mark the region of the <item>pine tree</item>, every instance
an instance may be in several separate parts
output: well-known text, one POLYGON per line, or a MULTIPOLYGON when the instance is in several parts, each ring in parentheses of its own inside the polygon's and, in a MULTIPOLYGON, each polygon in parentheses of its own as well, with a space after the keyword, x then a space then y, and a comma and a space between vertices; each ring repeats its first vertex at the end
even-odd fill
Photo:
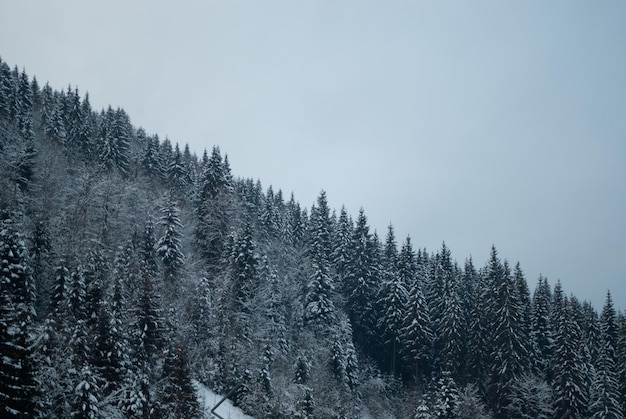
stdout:
POLYGON ((228 234, 229 225, 227 200, 228 194, 232 187, 218 147, 214 147, 208 161, 202 168, 199 179, 198 200, 196 206, 198 221, 195 232, 196 241, 208 262, 216 267, 223 255, 224 242, 228 234))
POLYGON ((549 384, 552 380, 552 375, 550 365, 550 361, 552 357, 553 338, 551 324, 551 291, 547 279, 540 275, 533 295, 532 306, 532 334, 533 346, 535 350, 535 369, 540 376, 544 377, 549 384))
POLYGON ((170 195, 165 200, 164 204, 161 210, 162 215, 160 221, 165 230, 164 234, 158 241, 156 245, 156 250, 158 255, 161 259, 164 269, 164 277, 167 282, 172 283, 178 279, 178 274, 184 263, 185 259, 182 249, 181 236, 180 229, 182 229, 182 224, 180 220, 180 210, 170 195))
POLYGON ((490 326, 493 331, 490 368, 491 377, 488 391, 490 400, 497 417, 506 417, 507 408, 511 401, 511 384, 526 371, 525 365, 528 361, 529 356, 526 345, 522 320, 522 311, 519 300, 518 290, 506 260, 501 265, 496 249, 492 247, 488 273, 489 280, 493 288, 493 300, 490 304, 491 310, 491 321, 490 326))
POLYGON ((339 321, 339 327, 332 339, 330 350, 330 358, 328 364, 331 371, 338 380, 350 390, 354 390, 358 383, 357 371, 358 363, 356 352, 353 342, 352 328, 348 319, 342 318, 339 321))
POLYGON ((600 323, 601 329, 601 345, 598 359, 596 367, 596 374, 592 388, 590 411, 592 418, 608 418, 615 419, 624 417, 621 404, 620 395, 619 371, 616 370, 616 363, 617 359, 615 349, 617 345, 618 333, 615 310, 613 304, 610 292, 608 292, 605 303, 602 311, 600 323))
POLYGON ((433 409, 433 413, 435 418, 449 419, 456 418, 456 411, 459 400, 459 394, 457 385, 450 372, 444 370, 438 380, 433 409))
POLYGON ((106 112, 102 112, 99 130, 98 145, 98 156, 103 166, 107 169, 118 168, 122 174, 128 174, 130 157, 129 153, 131 134, 131 128, 129 119, 125 112, 119 108, 114 111, 110 106, 106 112))
POLYGON ((620 401, 622 412, 626 414, 626 316, 624 312, 620 312, 618 316, 617 323, 619 328, 616 353, 617 361, 616 370, 618 374, 618 379, 620 395, 620 401))
POLYGON ((191 418, 200 417, 200 411, 196 394, 191 381, 191 373, 188 360, 187 350, 183 344, 177 344, 168 352, 163 365, 162 379, 163 383, 158 396, 156 414, 157 417, 168 418, 191 418))
POLYGON ((4 62, 0 60, 0 119, 4 121, 4 120, 9 118, 10 113, 10 103, 12 87, 12 77, 10 67, 4 62))
POLYGON ((58 315, 62 312, 65 312, 67 308, 65 305, 69 290, 69 284, 70 278, 69 271, 65 264, 65 260, 61 259, 55 270, 55 278, 52 289, 51 302, 51 310, 58 315))
POLYGON ((295 367, 295 371, 293 381, 297 384, 306 385, 310 379, 311 373, 311 365, 308 359, 305 354, 300 354, 297 359, 295 367))
POLYGON ((463 332, 462 309, 459 297, 459 290, 457 269, 453 264, 450 250, 443 242, 441 250, 437 254, 432 267, 432 272, 429 283, 430 308, 433 320, 434 344, 435 361, 437 368, 450 372, 455 380, 459 379, 463 354, 462 352, 463 332))
POLYGON ((332 264, 340 281, 343 279, 346 271, 346 266, 349 260, 349 255, 352 231, 353 231, 353 225, 351 220, 346 211, 345 206, 342 206, 335 231, 332 258, 332 264))
POLYGON ((555 418, 580 418, 586 415, 588 401, 586 383, 587 379, 584 372, 585 365, 579 351, 579 334, 578 325, 573 321, 571 305, 563 294, 560 282, 554 288, 552 316, 555 322, 555 332, 552 362, 553 364, 554 376, 552 385, 554 398, 555 418))
POLYGON ((33 400, 35 389, 35 384, 33 376, 32 349, 29 336, 35 315, 32 303, 34 298, 32 280, 27 263, 27 255, 23 237, 19 231, 19 224, 14 221, 14 216, 3 212, 0 219, 0 382, 0 401, 1 417, 33 417, 35 410, 33 400))
POLYGON ((73 410, 71 413, 71 418, 84 419, 96 419, 101 417, 99 406, 100 397, 99 390, 100 390, 95 375, 88 366, 83 366, 79 373, 79 382, 74 391, 73 410))
POLYGON ((186 191, 191 182, 190 175, 185 164, 184 165, 183 157, 180 151, 178 143, 176 143, 172 159, 168 164, 166 171, 166 179, 172 193, 181 199, 184 195, 184 191, 186 191))
POLYGON ((401 340, 402 330, 404 323, 404 310, 408 301, 408 293, 404 284, 410 284, 410 278, 400 274, 398 268, 399 263, 394 235, 391 225, 388 231, 386 242, 383 269, 383 283, 378 291, 377 300, 378 324, 383 342, 388 348, 389 356, 391 361, 390 368, 391 375, 396 375, 396 362, 401 346, 401 340))
POLYGON ((313 270, 309 278, 306 290, 305 301, 305 320, 308 322, 313 322, 317 324, 326 324, 334 318, 335 314, 335 307, 333 302, 334 284, 330 262, 331 241, 330 234, 330 223, 329 212, 325 193, 323 190, 318 197, 317 201, 317 205, 314 217, 311 221, 312 227, 312 233, 310 251, 313 270))
POLYGON ((371 332, 375 323, 373 316, 373 306, 376 291, 375 287, 376 275, 374 255, 374 246, 363 209, 361 209, 352 235, 350 257, 343 283, 343 290, 346 301, 346 310, 352 324, 356 343, 363 348, 371 347, 371 332))
POLYGON ((517 262, 514 268, 513 274, 514 290, 517 296, 518 306, 519 325, 518 329, 520 343, 523 347, 522 352, 527 354, 520 359, 522 372, 530 372, 533 361, 532 358, 536 351, 533 345, 532 336, 532 308, 529 288, 519 262, 517 262))
POLYGON ((405 361, 414 368, 415 380, 419 383, 420 377, 428 374, 432 358, 431 350, 433 339, 429 309, 422 290, 423 279, 417 273, 416 263, 410 239, 408 236, 400 252, 398 264, 398 273, 409 286, 407 303, 403 319, 403 327, 401 333, 402 351, 405 361))
POLYGON ((477 280, 473 292, 473 302, 469 316, 469 325, 467 345, 467 375, 472 383, 477 385, 479 391, 485 393, 488 381, 488 347, 489 337, 488 312, 487 308, 489 304, 488 298, 489 292, 486 275, 482 272, 477 274, 477 280))
POLYGON ((252 226, 247 222, 235 245, 232 260, 232 269, 233 281, 232 286, 235 302, 239 310, 248 312, 253 308, 248 305, 250 301, 256 292, 259 285, 259 277, 258 273, 259 265, 259 258, 256 249, 256 243, 253 238, 252 233, 252 226))

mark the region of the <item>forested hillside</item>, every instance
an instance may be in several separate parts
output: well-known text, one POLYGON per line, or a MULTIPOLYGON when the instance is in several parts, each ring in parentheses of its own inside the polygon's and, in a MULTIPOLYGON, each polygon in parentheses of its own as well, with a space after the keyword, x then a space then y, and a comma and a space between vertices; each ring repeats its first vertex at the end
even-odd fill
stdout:
POLYGON ((175 418, 203 416, 192 379, 223 395, 237 388, 230 398, 245 411, 256 418, 583 418, 622 418, 626 412, 626 316, 615 309, 609 293, 601 312, 542 277, 531 280, 532 292, 519 264, 506 261, 493 246, 488 264, 477 268, 469 258, 459 265, 445 244, 435 251, 417 248, 409 238, 397 239, 391 225, 382 238, 370 229, 364 210, 356 214, 330 208, 324 191, 309 209, 271 185, 237 177, 217 144, 198 157, 190 148, 134 127, 124 109, 93 110, 87 97, 71 86, 58 91, 0 60, 0 397, 1 417, 84 418, 175 418))

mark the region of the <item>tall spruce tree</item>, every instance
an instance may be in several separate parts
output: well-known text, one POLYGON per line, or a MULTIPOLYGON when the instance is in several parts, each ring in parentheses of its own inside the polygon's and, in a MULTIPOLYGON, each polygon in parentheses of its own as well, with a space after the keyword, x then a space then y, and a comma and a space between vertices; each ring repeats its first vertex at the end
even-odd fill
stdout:
POLYGON ((23 237, 19 230, 20 226, 16 219, 16 215, 3 212, 0 216, 0 376, 0 409, 2 417, 33 417, 35 412, 34 398, 35 384, 33 376, 32 347, 29 336, 31 332, 35 315, 33 307, 34 290, 32 280, 27 263, 28 258, 23 237))
POLYGON ((180 270, 184 264, 185 258, 182 248, 181 235, 182 224, 180 220, 180 211, 174 200, 171 196, 167 196, 161 210, 162 215, 160 221, 165 230, 164 234, 158 241, 156 245, 156 250, 163 264, 165 280, 171 283, 176 282, 180 270))
POLYGON ((563 294, 561 284, 557 281, 553 296, 553 309, 552 316, 555 322, 555 330, 552 362, 553 366, 553 376, 554 413, 556 418, 578 418, 585 417, 588 405, 587 380, 585 373, 585 365, 579 351, 580 342, 579 337, 579 325, 573 321, 572 312, 572 307, 567 298, 563 294))
POLYGON ((424 279, 418 272, 410 238, 408 236, 400 252, 398 264, 399 274, 408 285, 408 298, 403 319, 403 327, 401 331, 402 351, 405 360, 412 368, 416 384, 420 382, 421 376, 427 376, 431 365, 432 355, 431 351, 433 339, 429 309, 422 290, 424 279))
POLYGON ((552 369, 550 363, 552 357, 553 339, 553 330, 551 326, 551 306, 552 294, 547 279, 540 275, 533 294, 532 307, 532 334, 533 348, 535 349, 534 360, 535 371, 549 383, 552 381, 552 369))
POLYGON ((374 255, 374 247, 364 211, 361 209, 352 235, 350 257, 343 283, 343 290, 346 302, 346 310, 352 325, 356 344, 363 348, 371 348, 372 338, 371 333, 374 329, 375 321, 373 317, 373 305, 376 291, 375 287, 376 275, 374 255))
POLYGON ((331 242, 329 210, 325 192, 322 190, 317 200, 317 205, 314 217, 311 221, 312 228, 310 249, 312 266, 312 272, 309 278, 306 291, 305 302, 305 321, 314 322, 321 324, 326 324, 335 317, 335 307, 333 301, 334 285, 333 274, 330 262, 331 242))
POLYGON ((608 291, 600 319, 601 334, 600 337, 600 349, 595 371, 595 378, 593 382, 591 395, 590 412, 592 418, 598 418, 615 419, 624 417, 621 404, 619 376, 619 372, 616 368, 617 364, 617 359, 615 349, 617 345, 618 336, 617 319, 610 292, 608 291))
POLYGON ((376 303, 380 308, 377 312, 379 313, 378 320, 378 327, 382 334, 382 339, 387 348, 389 354, 391 374, 395 376, 397 371, 396 365, 401 347, 401 338, 404 321, 405 308, 408 301, 408 293, 404 284, 410 284, 410 279, 399 274, 398 266, 396 245, 392 227, 390 226, 386 242, 383 271, 383 282, 378 294, 376 303))

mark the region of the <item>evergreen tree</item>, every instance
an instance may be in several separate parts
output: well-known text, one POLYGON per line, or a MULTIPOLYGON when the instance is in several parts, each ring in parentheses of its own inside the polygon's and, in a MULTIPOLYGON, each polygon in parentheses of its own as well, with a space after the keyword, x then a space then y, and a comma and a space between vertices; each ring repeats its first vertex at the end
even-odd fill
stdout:
POLYGON ((125 112, 119 108, 114 111, 110 106, 106 112, 102 112, 100 118, 100 124, 98 132, 98 156, 103 166, 107 169, 117 168, 122 174, 128 174, 129 170, 130 157, 129 153, 132 128, 131 128, 129 119, 125 112))
POLYGON ((163 383, 160 390, 157 403, 156 416, 164 418, 191 418, 200 417, 200 410, 194 388, 191 381, 191 372, 188 361, 187 349, 181 344, 177 344, 168 352, 163 365, 162 379, 163 383))
POLYGON ((616 369, 616 359, 615 347, 617 344, 618 333, 616 319, 616 315, 610 292, 608 292, 605 303, 602 311, 600 323, 601 327, 601 344, 598 361, 596 367, 596 375, 593 384, 593 390, 591 396, 590 413, 592 418, 624 418, 621 404, 620 385, 618 381, 619 373, 616 369))
POLYGON ((533 346, 535 350, 534 362, 536 371, 550 383, 552 379, 550 364, 552 353, 553 340, 552 335, 550 307, 552 297, 550 287, 546 278, 540 275, 533 295, 532 306, 532 334, 533 346))
POLYGON ((444 370, 441 375, 441 376, 437 382, 437 387, 434 400, 433 413, 434 417, 449 419, 456 418, 456 412, 459 401, 459 394, 457 385, 450 372, 444 370))
POLYGON ((12 77, 10 67, 4 62, 0 60, 0 120, 4 120, 8 118, 10 114, 10 103, 12 88, 12 77))
POLYGON ((332 258, 332 264, 340 281, 343 279, 346 271, 346 266, 349 260, 349 255, 352 231, 353 231, 353 224, 344 206, 342 206, 337 223, 334 239, 332 258))
POLYGON ((74 391, 73 410, 71 413, 71 418, 84 419, 96 419, 101 417, 99 406, 100 399, 99 388, 96 377, 88 366, 83 366, 79 373, 79 382, 74 391))
POLYGON ((399 274, 409 285, 408 299, 403 319, 403 327, 401 332, 402 350, 405 361, 414 368, 415 379, 418 383, 421 376, 427 375, 432 359, 431 351, 433 339, 429 309, 422 290, 423 279, 417 273, 416 264, 410 239, 408 236, 402 247, 399 258, 398 267, 399 274))
POLYGON ((161 210, 162 215, 160 221, 165 230, 164 234, 158 241, 156 245, 156 250, 158 255, 163 263, 165 280, 171 283, 176 282, 180 270, 184 264, 185 258, 182 250, 181 235, 180 230, 182 226, 180 219, 180 211, 172 197, 168 195, 165 199, 164 205, 161 210))
POLYGON ((486 392, 486 388, 488 383, 488 352, 490 331, 488 321, 488 310, 489 302, 488 297, 490 293, 487 286, 488 280, 484 272, 478 274, 476 284, 473 291, 473 302, 469 316, 469 325, 467 345, 467 373, 469 380, 476 384, 480 392, 486 392))
POLYGON ((195 232, 196 241, 207 260, 212 266, 217 266, 223 255, 224 242, 228 234, 229 221, 228 217, 227 196, 232 187, 218 147, 214 147, 211 156, 208 161, 203 167, 200 174, 197 208, 198 221, 195 232))
POLYGON ((554 370, 553 387, 555 418, 577 418, 584 417, 587 411, 587 404, 588 400, 586 386, 586 377, 584 371, 584 362, 578 350, 580 346, 578 325, 572 319, 571 306, 563 293, 560 282, 554 288, 553 303, 553 317, 556 322, 552 363, 554 370))
POLYGON ((500 267, 495 248, 493 246, 491 257, 489 274, 492 278, 492 282, 495 286, 494 300, 493 304, 496 309, 493 314, 493 337, 491 357, 491 381, 489 387, 489 393, 493 408, 497 417, 506 417, 507 408, 511 401, 511 387, 513 382, 525 372, 525 366, 528 356, 521 316, 521 311, 516 286, 511 277, 507 261, 500 267))
POLYGON ((34 319, 33 298, 34 297, 32 280, 27 263, 27 255, 23 237, 19 230, 19 225, 10 214, 2 212, 0 222, 0 365, 0 401, 1 417, 33 417, 35 410, 33 401, 35 390, 35 384, 33 375, 32 348, 29 336, 34 319))
POLYGON ((59 266, 56 267, 55 272, 55 278, 52 289, 51 302, 51 310, 58 315, 66 310, 65 305, 69 290, 69 285, 70 277, 68 268, 65 265, 65 260, 61 258, 59 266))
POLYGON ((160 153, 160 148, 159 139, 157 135, 145 138, 145 146, 141 163, 143 169, 147 175, 159 180, 164 177, 166 171, 160 153))
POLYGON ((252 226, 247 222, 243 230, 238 239, 233 253, 232 268, 233 282, 232 286, 235 302, 239 310, 248 312, 253 308, 248 305, 250 301, 256 292, 259 285, 260 278, 258 274, 259 264, 259 258, 256 249, 256 245, 252 235, 252 226))
POLYGON ((176 143, 171 161, 168 164, 166 174, 167 181, 171 191, 176 196, 182 198, 184 194, 191 182, 190 175, 184 162, 183 157, 180 151, 178 143, 176 143))
POLYGON ((618 379, 620 395, 620 401, 622 412, 626 414, 626 316, 623 312, 619 313, 617 322, 619 330, 618 333, 617 348, 616 353, 617 361, 616 370, 618 374, 618 379))
POLYGON ((374 255, 374 247, 364 211, 361 209, 352 235, 350 257, 346 274, 343 283, 343 289, 346 301, 346 310, 352 324, 356 343, 364 349, 370 347, 372 337, 371 332, 375 323, 373 316, 373 304, 376 291, 375 287, 376 275, 374 255))
POLYGON ((335 312, 334 304, 332 300, 334 289, 334 284, 329 257, 331 248, 329 212, 325 193, 323 190, 318 197, 317 201, 317 205, 314 217, 311 221, 312 227, 312 233, 310 251, 313 271, 308 281, 305 298, 305 321, 314 322, 320 324, 326 324, 334 318, 335 312))
POLYGON ((434 352, 436 356, 435 361, 438 368, 449 372, 455 380, 459 379, 463 354, 462 349, 463 333, 462 309, 459 295, 458 274, 452 261, 451 252, 443 242, 442 249, 437 254, 433 263, 429 289, 430 301, 430 308, 434 321, 433 329, 434 335, 434 352))
POLYGON ((390 360, 390 371, 393 376, 397 373, 396 362, 401 346, 401 339, 404 317, 404 312, 408 299, 408 293, 404 284, 410 284, 410 278, 400 275, 398 268, 399 263, 396 244, 392 225, 389 227, 383 259, 382 275, 383 281, 378 291, 376 300, 377 324, 383 342, 387 347, 388 356, 390 360))
POLYGON ((349 389, 354 390, 358 384, 358 379, 357 375, 358 363, 356 352, 353 342, 352 328, 348 319, 342 318, 339 321, 339 327, 332 340, 330 351, 329 367, 331 371, 339 381, 349 389))
POLYGON ((300 354, 297 359, 296 363, 294 376, 293 381, 297 384, 306 385, 310 379, 311 373, 311 365, 308 359, 305 354, 300 354))

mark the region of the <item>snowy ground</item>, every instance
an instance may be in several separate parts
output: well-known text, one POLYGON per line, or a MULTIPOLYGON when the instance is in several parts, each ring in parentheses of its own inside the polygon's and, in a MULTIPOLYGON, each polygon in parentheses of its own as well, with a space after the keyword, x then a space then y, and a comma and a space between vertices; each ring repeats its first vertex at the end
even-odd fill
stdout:
MULTIPOLYGON (((216 394, 201 383, 193 379, 193 384, 196 390, 201 406, 203 406, 204 418, 217 419, 217 417, 210 413, 212 408, 224 397, 216 394)), ((254 419, 253 417, 246 415, 238 408, 233 406, 230 400, 226 400, 216 409, 216 413, 225 419, 254 419)))

